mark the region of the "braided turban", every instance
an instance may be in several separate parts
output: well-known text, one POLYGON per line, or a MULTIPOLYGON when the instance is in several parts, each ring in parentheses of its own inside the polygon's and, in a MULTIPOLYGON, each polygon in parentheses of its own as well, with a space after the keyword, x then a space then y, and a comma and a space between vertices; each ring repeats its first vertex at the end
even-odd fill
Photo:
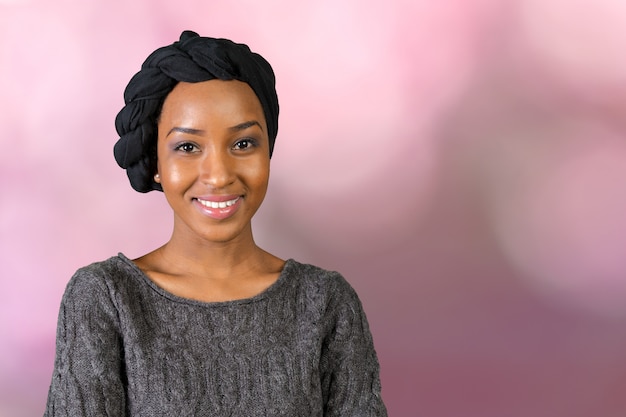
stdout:
POLYGON ((225 39, 202 37, 192 31, 183 31, 179 41, 156 50, 146 60, 138 73, 133 76, 124 93, 125 105, 118 114, 115 121, 116 130, 120 137, 114 148, 114 155, 118 164, 127 171, 132 187, 139 192, 145 192, 163 189, 154 180, 153 176, 156 172, 157 121, 165 98, 179 81, 188 82, 199 82, 212 79, 229 80, 237 80, 247 83, 256 94, 263 109, 268 130, 270 158, 271 157, 277 132, 279 107, 275 86, 275 77, 271 66, 264 58, 250 50, 248 46, 225 39))

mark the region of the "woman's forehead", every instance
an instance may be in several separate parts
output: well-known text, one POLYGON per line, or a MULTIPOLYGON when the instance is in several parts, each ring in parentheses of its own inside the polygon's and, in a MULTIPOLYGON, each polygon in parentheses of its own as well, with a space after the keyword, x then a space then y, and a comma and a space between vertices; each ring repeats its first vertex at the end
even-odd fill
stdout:
POLYGON ((176 123, 186 125, 200 125, 206 122, 228 126, 235 126, 245 122, 257 121, 261 127, 263 131, 267 131, 263 109, 258 98, 250 86, 245 83, 238 81, 209 80, 197 83, 181 83, 175 87, 165 100, 160 119, 160 124, 167 124, 176 123))

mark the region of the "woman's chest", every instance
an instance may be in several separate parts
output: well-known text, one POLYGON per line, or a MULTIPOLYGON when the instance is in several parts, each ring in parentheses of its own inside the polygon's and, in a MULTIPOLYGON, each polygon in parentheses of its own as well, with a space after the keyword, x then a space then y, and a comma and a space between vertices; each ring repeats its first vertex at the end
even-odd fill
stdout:
POLYGON ((269 314, 261 309, 244 310, 219 314, 197 314, 174 312, 164 318, 160 313, 147 317, 124 335, 124 356, 129 404, 136 410, 143 410, 139 415, 154 413, 158 410, 176 410, 177 415, 315 415, 322 405, 319 366, 323 336, 314 316, 285 312, 269 314))

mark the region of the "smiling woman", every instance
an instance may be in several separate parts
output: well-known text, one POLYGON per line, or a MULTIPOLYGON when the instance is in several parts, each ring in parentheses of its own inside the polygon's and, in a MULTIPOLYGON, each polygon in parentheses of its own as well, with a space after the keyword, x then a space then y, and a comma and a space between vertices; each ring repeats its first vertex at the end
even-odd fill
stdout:
POLYGON ((115 123, 120 137, 115 147, 115 157, 137 191, 162 190, 174 213, 172 237, 160 247, 134 261, 121 254, 80 269, 70 280, 62 301, 58 322, 56 359, 45 416, 177 416, 387 416, 380 394, 379 366, 369 327, 358 296, 342 275, 290 259, 283 260, 256 246, 250 222, 267 194, 271 158, 278 125, 278 104, 273 71, 268 63, 246 46, 222 39, 204 38, 192 32, 183 32, 180 41, 154 51, 128 85, 124 105, 115 123))
POLYGON ((157 148, 157 171, 154 182, 160 184, 169 203, 174 211, 174 237, 188 254, 198 246, 197 237, 207 245, 212 242, 222 243, 232 241, 252 241, 251 219, 265 198, 269 177, 269 141, 262 107, 253 90, 245 82, 237 81, 208 80, 203 82, 178 84, 166 98, 157 126, 158 135, 157 148))

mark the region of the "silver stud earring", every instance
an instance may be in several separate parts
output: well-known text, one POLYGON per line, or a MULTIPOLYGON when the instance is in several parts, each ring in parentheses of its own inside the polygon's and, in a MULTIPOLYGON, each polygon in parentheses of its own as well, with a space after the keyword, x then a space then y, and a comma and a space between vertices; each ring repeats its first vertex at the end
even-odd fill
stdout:
POLYGON ((154 175, 154 181, 157 183, 161 182, 160 181, 160 176, 158 173, 154 175))

